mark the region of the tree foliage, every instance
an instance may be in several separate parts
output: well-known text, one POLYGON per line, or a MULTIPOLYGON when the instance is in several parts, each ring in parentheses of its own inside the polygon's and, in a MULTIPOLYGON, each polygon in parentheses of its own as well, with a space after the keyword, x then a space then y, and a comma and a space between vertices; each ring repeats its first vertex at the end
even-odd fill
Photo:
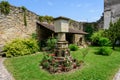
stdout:
POLYGON ((90 38, 95 31, 97 31, 95 27, 94 28, 94 24, 89 23, 85 23, 84 26, 85 26, 84 29, 85 33, 86 32, 90 34, 85 35, 85 39, 88 41, 91 41, 91 38, 90 38))
POLYGON ((104 36, 104 30, 100 30, 98 31, 93 33, 92 37, 91 35, 92 44, 96 46, 109 46, 111 42, 110 41, 107 37, 104 36))
POLYGON ((94 31, 94 30, 91 24, 85 24, 85 28, 86 26, 85 31, 86 32, 90 34, 85 35, 85 39, 89 41, 90 41, 90 38, 94 31))
POLYGON ((119 40, 120 36, 120 19, 118 19, 118 21, 114 23, 112 23, 111 21, 110 26, 108 30, 106 30, 107 37, 111 40, 113 49, 114 49, 115 45, 116 45, 116 41, 119 40))
POLYGON ((39 21, 42 22, 46 22, 50 24, 52 21, 53 23, 53 17, 51 16, 46 16, 48 15, 44 16, 39 16, 39 21))
POLYGON ((1 14, 8 15, 10 11, 10 6, 9 2, 5 1, 1 1, 0 4, 0 10, 1 14))

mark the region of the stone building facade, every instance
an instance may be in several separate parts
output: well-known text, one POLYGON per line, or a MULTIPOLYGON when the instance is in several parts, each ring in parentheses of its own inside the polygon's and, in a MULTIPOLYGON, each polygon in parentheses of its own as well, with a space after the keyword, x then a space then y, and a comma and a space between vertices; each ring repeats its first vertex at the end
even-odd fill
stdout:
POLYGON ((104 0, 104 29, 108 29, 109 27, 109 23, 112 22, 116 22, 120 17, 120 0, 104 0))

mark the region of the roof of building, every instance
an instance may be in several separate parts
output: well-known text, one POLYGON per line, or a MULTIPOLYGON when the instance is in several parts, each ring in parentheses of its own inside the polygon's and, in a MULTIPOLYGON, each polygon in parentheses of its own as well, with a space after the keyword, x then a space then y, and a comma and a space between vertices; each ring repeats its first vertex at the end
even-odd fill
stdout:
MULTIPOLYGON (((54 25, 53 25, 46 23, 40 22, 38 22, 36 23, 46 28, 47 29, 51 30, 51 31, 55 32, 54 25)), ((68 33, 81 34, 89 34, 81 30, 77 30, 75 29, 69 28, 69 32, 68 33)))

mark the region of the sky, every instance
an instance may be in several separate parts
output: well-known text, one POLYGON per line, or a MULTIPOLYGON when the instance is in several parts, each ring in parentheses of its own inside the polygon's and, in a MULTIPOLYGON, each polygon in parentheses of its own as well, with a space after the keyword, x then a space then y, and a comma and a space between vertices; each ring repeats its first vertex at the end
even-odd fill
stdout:
POLYGON ((104 6, 104 0, 7 0, 9 3, 15 6, 24 6, 29 10, 39 15, 43 15, 41 16, 47 15, 51 16, 56 17, 62 16, 70 18, 74 20, 83 22, 86 21, 90 22, 94 22, 99 19, 100 19, 101 15, 102 17, 104 6))

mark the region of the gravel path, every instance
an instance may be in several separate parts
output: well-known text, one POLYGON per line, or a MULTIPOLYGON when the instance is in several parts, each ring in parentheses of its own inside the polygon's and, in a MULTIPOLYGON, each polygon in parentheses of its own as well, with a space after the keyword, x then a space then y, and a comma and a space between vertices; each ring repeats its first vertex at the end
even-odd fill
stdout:
POLYGON ((0 57, 0 80, 14 80, 10 74, 6 69, 4 65, 3 64, 3 63, 5 59, 0 57))

